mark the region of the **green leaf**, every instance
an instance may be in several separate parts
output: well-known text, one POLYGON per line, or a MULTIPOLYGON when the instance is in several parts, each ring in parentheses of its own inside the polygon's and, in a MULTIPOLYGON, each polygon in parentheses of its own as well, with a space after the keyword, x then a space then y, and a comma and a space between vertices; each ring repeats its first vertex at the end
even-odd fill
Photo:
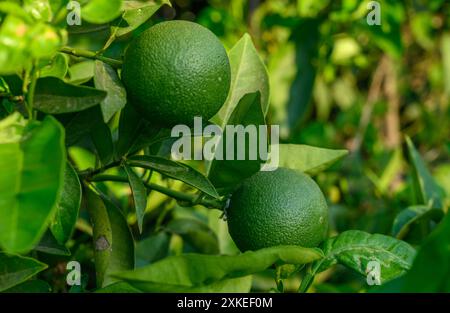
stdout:
POLYGON ((37 279, 33 280, 30 280, 13 287, 2 292, 5 293, 50 293, 52 289, 50 285, 45 281, 37 279))
MULTIPOLYGON (((90 132, 90 136, 95 147, 98 156, 102 164, 105 165, 109 164, 113 160, 114 154, 114 148, 112 136, 111 131, 108 125, 104 123, 100 117, 98 122, 92 125, 90 132)), ((98 115, 101 115, 101 112, 98 112, 98 115)))
POLYGON ((101 24, 109 22, 120 16, 121 8, 122 4, 122 0, 90 0, 89 3, 81 8, 81 18, 90 23, 97 24, 101 24))
POLYGON ((134 241, 125 218, 118 208, 117 208, 104 197, 101 197, 89 189, 85 189, 85 194, 87 203, 87 207, 93 226, 93 232, 94 250, 97 284, 98 287, 103 287, 117 281, 109 275, 115 272, 134 269, 134 241))
POLYGON ((40 262, 34 259, 26 257, 15 255, 11 255, 0 252, 0 291, 3 291, 20 284, 29 279, 29 278, 46 269, 47 265, 40 262))
POLYGON ((189 218, 178 218, 170 221, 164 229, 169 232, 174 233, 179 235, 188 243, 198 249, 199 252, 206 254, 218 254, 219 252, 218 239, 214 232, 206 225, 197 220, 189 218))
POLYGON ((377 234, 370 234, 362 231, 354 230, 349 230, 325 241, 322 245, 325 257, 314 264, 313 268, 313 272, 318 273, 327 269, 337 263, 341 264, 365 276, 368 263, 372 261, 378 262, 381 266, 380 277, 381 283, 386 282, 402 275, 411 268, 412 263, 415 256, 415 249, 405 242, 388 236, 377 234))
POLYGON ((60 198, 57 204, 57 208, 50 227, 52 233, 58 242, 61 244, 65 243, 71 236, 75 227, 76 222, 78 218, 79 210, 81 202, 81 185, 77 173, 67 161, 65 170, 63 187, 60 198))
POLYGON ((251 289, 252 283, 252 275, 230 279, 226 279, 208 284, 209 285, 200 286, 188 289, 189 292, 198 293, 249 293, 251 289))
POLYGON ((64 256, 68 256, 71 255, 70 250, 69 250, 63 245, 58 243, 56 239, 52 234, 51 232, 47 231, 41 239, 40 241, 34 249, 34 250, 48 254, 64 256))
POLYGON ((232 256, 207 255, 199 254, 188 254, 169 257, 147 266, 130 271, 115 274, 115 276, 127 282, 131 285, 143 291, 150 292, 154 291, 161 292, 176 292, 189 291, 194 287, 200 287, 227 279, 231 279, 246 276, 263 271, 274 264, 305 264, 320 259, 323 255, 319 249, 308 248, 304 248, 296 246, 278 246, 232 256))
POLYGON ((147 190, 139 176, 127 165, 125 163, 124 168, 127 174, 129 182, 133 197, 136 214, 139 230, 142 234, 143 226, 143 222, 146 208, 147 204, 147 190))
POLYGON ((218 199, 220 197, 211 182, 201 173, 197 171, 188 165, 160 157, 156 156, 137 155, 131 157, 127 160, 127 164, 133 167, 140 167, 154 170, 171 178, 181 181, 198 189, 206 194, 218 199))
POLYGON ((170 130, 153 127, 145 120, 141 116, 129 103, 121 112, 119 123, 119 138, 117 144, 117 158, 120 158, 138 151, 155 143, 162 141, 167 138, 170 138, 170 130))
POLYGON ((403 239, 410 232, 412 228, 417 227, 424 222, 427 226, 431 220, 439 221, 444 215, 443 211, 439 209, 430 209, 429 207, 421 205, 423 206, 411 206, 400 212, 396 217, 394 221, 392 231, 392 235, 399 239, 403 239))
MULTIPOLYGON (((0 124, 0 185, 0 240, 0 244, 7 252, 25 252, 30 250, 37 242, 47 227, 59 197, 63 183, 66 158, 64 144, 64 128, 52 117, 48 116, 41 122, 31 122, 26 127, 14 125, 4 128, 0 124), (4 133, 14 135, 6 141, 1 139, 4 133)), ((17 113, 10 118, 20 120, 17 113)))
POLYGON ((61 79, 63 79, 67 73, 68 69, 68 59, 65 55, 61 53, 57 53, 54 57, 40 68, 39 73, 39 77, 55 77, 61 79))
MULTIPOLYGON (((223 147, 223 155, 217 158, 218 154, 216 148, 216 154, 209 171, 209 177, 215 187, 222 188, 232 188, 239 184, 244 179, 249 177, 259 171, 262 165, 265 161, 260 158, 260 146, 264 145, 260 141, 260 132, 259 127, 265 124, 264 114, 261 108, 261 96, 259 92, 248 94, 242 97, 227 121, 227 125, 234 127, 231 129, 225 128, 223 135, 218 143, 218 147, 223 147), (250 140, 256 139, 250 135, 246 135, 244 144, 240 144, 238 139, 239 135, 233 130, 235 125, 241 125, 245 127, 256 127, 257 142, 253 142, 253 148, 250 140), (244 149, 244 160, 237 160, 237 154, 239 149, 244 149), (234 160, 226 159, 232 151, 234 160), (255 153, 256 159, 250 159, 251 153, 255 153), (230 137, 235 138, 231 143, 230 137)), ((265 145, 267 148, 267 141, 265 145)))
POLYGON ((107 96, 100 104, 102 111, 104 122, 107 123, 111 119, 114 114, 122 109, 125 105, 127 101, 126 95, 126 91, 117 74, 115 70, 109 65, 103 62, 99 61, 95 61, 95 70, 94 79, 95 87, 100 90, 103 90, 107 92, 107 96))
POLYGON ((170 242, 170 235, 165 232, 159 232, 141 241, 137 242, 136 249, 136 267, 141 267, 148 264, 159 260, 167 256, 168 251, 170 242))
POLYGON ((124 282, 117 282, 96 290, 95 293, 141 293, 141 291, 124 282))
POLYGON ((269 97, 269 80, 267 71, 253 44, 249 34, 245 34, 229 52, 229 57, 231 69, 231 84, 229 94, 225 103, 218 113, 212 119, 212 121, 222 127, 226 125, 229 118, 241 99, 246 94, 258 91, 261 93, 261 105, 262 111, 266 114, 268 109, 269 97))
POLYGON ((89 108, 101 102, 106 96, 106 92, 89 87, 83 86, 79 86, 68 84, 57 78, 53 77, 45 77, 38 80, 36 84, 36 90, 34 102, 34 107, 42 112, 50 114, 57 114, 75 112, 81 111, 89 108))
MULTIPOLYGON (((298 170, 306 173, 310 175, 314 175, 326 169, 335 162, 348 154, 348 150, 335 150, 316 147, 306 145, 288 144, 278 144, 279 158, 279 166, 298 170)), ((277 147, 272 146, 271 151, 277 150, 277 147)))
POLYGON ((115 37, 120 37, 125 35, 131 32, 147 21, 164 4, 171 5, 169 0, 164 0, 162 1, 124 1, 123 6, 122 20, 119 21, 116 25, 111 27, 111 33, 115 33, 115 37))
POLYGON ((410 138, 406 137, 409 158, 412 164, 413 170, 413 182, 416 199, 416 203, 419 204, 429 205, 432 208, 443 208, 441 196, 442 192, 432 176, 426 167, 425 163, 416 149, 410 138))
POLYGON ((85 83, 89 81, 94 77, 95 69, 95 61, 91 60, 86 60, 88 61, 83 61, 75 64, 71 66, 68 70, 70 79, 68 81, 69 83, 77 85, 85 83))
POLYGON ((299 122, 307 110, 309 106, 313 90, 316 74, 316 59, 319 47, 319 41, 321 37, 320 30, 320 25, 322 21, 319 19, 304 19, 293 30, 293 38, 295 42, 295 51, 296 72, 294 80, 290 88, 289 99, 287 105, 287 114, 286 121, 289 130, 297 126, 299 122), (304 34, 308 34, 306 37, 304 34))

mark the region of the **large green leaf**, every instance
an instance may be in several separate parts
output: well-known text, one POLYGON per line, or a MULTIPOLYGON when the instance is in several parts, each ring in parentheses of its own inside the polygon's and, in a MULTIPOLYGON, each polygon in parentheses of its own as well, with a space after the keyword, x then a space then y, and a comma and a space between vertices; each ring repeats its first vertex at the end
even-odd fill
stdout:
POLYGON ((147 191, 145 186, 140 177, 134 172, 132 168, 125 164, 124 168, 127 174, 129 182, 133 197, 136 214, 138 225, 139 230, 142 234, 143 227, 143 223, 145 211, 147 204, 147 191))
POLYGON ((45 77, 37 80, 36 87, 34 105, 35 108, 45 113, 54 114, 68 113, 81 111, 89 108, 101 102, 107 95, 105 91, 99 90, 91 87, 71 85, 55 77, 45 77))
POLYGON ((190 291, 194 288, 199 288, 228 279, 243 277, 260 272, 268 268, 274 264, 306 264, 322 258, 323 255, 319 249, 308 248, 304 248, 296 246, 278 246, 232 256, 207 255, 199 254, 188 254, 169 257, 157 262, 135 270, 115 274, 114 276, 127 282, 131 285, 141 290, 149 292, 171 292, 190 291))
POLYGON ((259 91, 261 94, 261 106, 264 113, 267 113, 269 100, 269 80, 267 71, 253 44, 249 34, 245 34, 229 52, 229 57, 231 69, 231 85, 227 100, 221 109, 211 120, 222 127, 227 124, 229 118, 241 99, 245 94, 252 93, 259 91))
POLYGON ((12 287, 18 285, 22 283, 31 277, 44 270, 47 268, 47 265, 40 262, 34 259, 26 257, 15 255, 11 255, 0 252, 0 291, 3 291, 12 287))
POLYGON ((380 282, 383 283, 405 274, 411 267, 415 254, 415 249, 405 242, 392 237, 378 234, 370 234, 362 231, 354 230, 350 230, 342 233, 335 237, 327 239, 321 246, 326 257, 314 263, 310 271, 302 283, 303 290, 306 290, 314 277, 314 275, 323 271, 338 263, 343 265, 365 276, 367 273, 369 262, 378 262, 380 269, 380 282))
POLYGON ((159 0, 155 1, 124 1, 122 9, 123 9, 122 18, 119 22, 115 25, 111 27, 111 33, 115 33, 115 37, 120 37, 125 35, 131 32, 143 24, 164 4, 171 5, 169 0, 159 0))
POLYGON ((104 287, 116 281, 109 274, 119 271, 129 270, 134 268, 134 241, 125 218, 118 208, 117 208, 104 197, 101 197, 89 189, 85 189, 85 193, 88 211, 93 225, 93 235, 95 263, 97 282, 97 287, 104 287))
POLYGON ((413 170, 413 182, 416 199, 416 203, 419 204, 429 205, 432 208, 442 208, 442 200, 441 198, 442 192, 432 176, 428 170, 425 164, 417 150, 409 137, 406 137, 407 144, 409 157, 412 164, 413 170))
POLYGON ((86 21, 95 24, 101 24, 109 22, 120 16, 121 8, 122 4, 122 0, 92 0, 86 5, 81 8, 81 17, 86 21))
POLYGON ((260 126, 265 126, 265 121, 264 114, 261 108, 261 94, 257 92, 255 93, 247 94, 242 97, 230 116, 227 121, 223 135, 218 143, 218 148, 216 151, 215 157, 211 162, 209 173, 209 177, 215 187, 222 188, 233 188, 244 179, 249 177, 260 170, 261 164, 266 161, 260 158, 261 146, 265 145, 267 153, 268 140, 264 143, 260 143, 260 126), (238 134, 235 127, 238 125, 245 127, 244 132, 247 127, 255 129, 256 138, 251 135, 251 131, 244 135, 245 143, 240 143, 238 138, 242 134, 238 134), (239 149, 243 149, 244 160, 238 160, 237 154, 239 149), (253 152, 256 157, 253 161, 250 157, 253 152), (218 151, 222 151, 223 155, 218 158, 218 151), (228 159, 232 154, 233 160, 228 159), (233 138, 232 142, 229 138, 233 138))
POLYGON ((335 162, 348 154, 348 150, 335 150, 316 147, 306 145, 288 144, 281 144, 276 147, 272 145, 271 151, 279 150, 279 166, 298 170, 313 175, 325 169, 335 162))
POLYGON ((25 128, 18 122, 19 118, 18 114, 11 116, 8 120, 0 122, 0 233, 0 245, 8 252, 25 252, 31 249, 37 242, 48 225, 58 201, 64 178, 64 170, 66 159, 64 144, 64 131, 61 125, 52 117, 48 116, 41 122, 30 122, 25 128), (5 138, 4 134, 13 136, 5 138), (3 123, 10 123, 9 127, 3 123))
POLYGON ((110 120, 113 115, 124 107, 127 101, 126 96, 126 91, 115 70, 109 65, 103 62, 99 61, 95 61, 95 70, 94 79, 95 87, 100 90, 103 90, 107 92, 107 96, 100 104, 104 121, 106 123, 110 120))
POLYGON ((59 243, 64 244, 70 237, 75 227, 81 202, 81 185, 77 174, 68 161, 66 164, 63 187, 60 199, 57 204, 57 208, 50 228, 52 233, 59 243))
POLYGON ((220 198, 212 183, 202 174, 191 167, 185 164, 156 156, 137 155, 130 157, 126 163, 133 167, 140 167, 154 170, 171 178, 179 180, 184 182, 215 198, 220 198))

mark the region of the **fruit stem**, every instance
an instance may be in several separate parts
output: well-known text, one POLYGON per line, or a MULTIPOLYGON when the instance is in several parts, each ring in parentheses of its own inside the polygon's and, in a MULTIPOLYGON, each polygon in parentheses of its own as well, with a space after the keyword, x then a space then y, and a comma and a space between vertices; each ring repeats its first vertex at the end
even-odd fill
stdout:
MULTIPOLYGON (((212 199, 208 199, 198 195, 190 194, 175 190, 162 186, 149 182, 142 181, 145 187, 150 190, 154 190, 161 193, 178 200, 187 202, 191 205, 195 205, 199 204, 211 208, 215 208, 223 211, 224 203, 218 200, 212 199)), ((122 182, 129 183, 128 179, 124 177, 113 175, 100 174, 88 179, 92 182, 113 181, 118 182, 122 182)))
POLYGON ((70 47, 61 47, 60 52, 71 55, 79 57, 82 57, 90 59, 99 60, 110 65, 115 68, 120 68, 122 65, 122 61, 120 60, 105 57, 96 52, 90 51, 88 50, 78 49, 70 47))

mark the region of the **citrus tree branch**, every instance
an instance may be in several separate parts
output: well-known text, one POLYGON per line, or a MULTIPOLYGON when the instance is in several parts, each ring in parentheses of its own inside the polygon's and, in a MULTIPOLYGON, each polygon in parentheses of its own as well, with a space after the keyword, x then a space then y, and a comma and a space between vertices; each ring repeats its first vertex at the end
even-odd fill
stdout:
MULTIPOLYGON (((223 210, 224 204, 223 202, 218 200, 205 198, 200 195, 189 194, 152 183, 143 181, 145 187, 150 190, 154 190, 161 193, 178 200, 186 202, 191 205, 195 205, 199 204, 210 208, 214 208, 218 209, 223 210)), ((127 183, 129 182, 127 178, 115 175, 111 175, 101 174, 88 179, 92 182, 112 181, 117 182, 122 182, 127 183)))
POLYGON ((90 59, 99 60, 110 65, 115 68, 120 68, 122 65, 122 61, 116 59, 108 58, 103 56, 98 53, 92 51, 67 47, 62 47, 59 51, 63 53, 79 57, 82 57, 90 59))

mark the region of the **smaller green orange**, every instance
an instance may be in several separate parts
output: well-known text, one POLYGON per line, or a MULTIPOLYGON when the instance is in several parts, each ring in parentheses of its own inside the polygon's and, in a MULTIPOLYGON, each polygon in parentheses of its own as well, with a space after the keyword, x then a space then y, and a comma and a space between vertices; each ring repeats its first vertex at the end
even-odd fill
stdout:
POLYGON ((296 245, 304 247, 316 247, 325 239, 328 229, 328 209, 326 201, 318 185, 307 175, 291 169, 279 168, 274 171, 259 172, 244 181, 232 195, 230 205, 226 212, 230 235, 241 251, 254 250, 281 245, 296 245))

